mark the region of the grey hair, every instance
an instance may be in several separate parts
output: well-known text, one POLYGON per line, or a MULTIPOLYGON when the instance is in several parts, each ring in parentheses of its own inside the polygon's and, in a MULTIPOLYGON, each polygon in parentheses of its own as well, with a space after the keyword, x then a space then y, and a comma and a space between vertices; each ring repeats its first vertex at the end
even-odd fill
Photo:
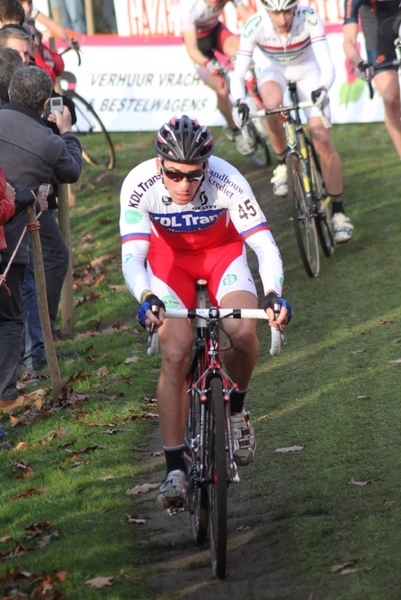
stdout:
POLYGON ((22 25, 17 27, 4 27, 0 29, 0 48, 7 47, 7 43, 9 39, 18 39, 25 40, 30 44, 32 36, 27 33, 27 32, 22 30, 22 25))
POLYGON ((30 66, 17 70, 12 76, 9 88, 9 92, 10 100, 37 111, 42 108, 45 102, 51 95, 53 87, 52 81, 48 73, 39 67, 30 66))
POLYGON ((20 55, 16 50, 9 48, 0 48, 0 85, 8 90, 11 78, 14 72, 18 69, 23 67, 23 63, 22 59, 20 55))

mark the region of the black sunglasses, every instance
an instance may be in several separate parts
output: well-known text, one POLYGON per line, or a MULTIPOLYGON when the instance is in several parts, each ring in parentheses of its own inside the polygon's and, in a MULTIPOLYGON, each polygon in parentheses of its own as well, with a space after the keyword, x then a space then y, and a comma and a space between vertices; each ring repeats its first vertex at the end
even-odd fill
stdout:
POLYGON ((166 176, 166 177, 172 181, 176 182, 180 182, 184 179, 187 179, 189 183, 200 182, 204 176, 205 171, 201 169, 193 171, 187 173, 183 173, 179 171, 175 171, 166 169, 163 165, 161 165, 162 171, 166 176))

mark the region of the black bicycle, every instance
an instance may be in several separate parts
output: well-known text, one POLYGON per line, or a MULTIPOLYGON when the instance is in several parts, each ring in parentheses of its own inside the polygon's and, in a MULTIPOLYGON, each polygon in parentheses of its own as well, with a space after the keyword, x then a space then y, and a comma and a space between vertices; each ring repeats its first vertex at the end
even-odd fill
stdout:
MULTIPOLYGON (((226 577, 227 541, 227 498, 228 484, 240 482, 237 466, 234 459, 234 447, 230 413, 230 395, 236 386, 223 369, 221 359, 220 333, 223 329, 221 323, 224 318, 250 318, 269 319, 263 309, 222 309, 214 307, 207 308, 207 281, 198 279, 196 288, 197 296, 196 309, 167 309, 164 317, 197 320, 196 334, 194 338, 194 350, 190 369, 187 377, 189 405, 189 414, 185 438, 187 471, 188 505, 192 534, 196 545, 203 545, 209 536, 212 571, 214 576, 221 579, 226 577)), ((281 331, 271 328, 272 335, 270 353, 275 356, 280 353, 281 341, 286 342, 281 331)), ((148 352, 151 356, 157 352, 157 334, 149 336, 148 352)), ((274 309, 277 315, 281 309, 278 304, 274 309)), ((178 511, 170 509, 170 514, 178 511)))
MULTIPOLYGON (((62 87, 63 89, 62 93, 72 99, 74 103, 77 120, 72 129, 80 139, 83 149, 82 154, 84 159, 92 166, 113 169, 115 165, 115 150, 110 135, 99 117, 90 103, 75 91, 76 77, 72 72, 64 71, 60 78, 63 83, 62 87)), ((65 49, 61 54, 65 53, 72 49, 76 52, 78 59, 78 67, 81 63, 81 57, 80 48, 77 40, 73 39, 73 47, 65 49)))
MULTIPOLYGON (((300 110, 314 106, 314 102, 299 102, 295 82, 288 82, 288 88, 291 104, 275 109, 258 111, 251 116, 252 119, 265 115, 280 114, 283 120, 287 149, 288 195, 292 220, 298 247, 303 265, 309 277, 316 277, 320 270, 320 259, 318 243, 319 239, 324 255, 330 258, 334 251, 334 240, 330 215, 330 202, 326 192, 319 161, 312 140, 308 131, 301 123, 300 110)), ((321 116, 326 127, 330 126, 329 121, 322 112, 321 116)))

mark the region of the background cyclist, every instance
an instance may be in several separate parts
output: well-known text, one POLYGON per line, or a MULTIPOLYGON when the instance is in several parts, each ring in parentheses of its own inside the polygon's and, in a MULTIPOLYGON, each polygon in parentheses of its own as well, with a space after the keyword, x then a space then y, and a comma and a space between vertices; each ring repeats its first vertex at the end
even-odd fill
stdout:
MULTIPOLYGON (((229 58, 236 57, 239 45, 239 37, 233 33, 220 21, 219 17, 223 12, 228 0, 181 0, 178 9, 182 39, 189 56, 196 66, 199 78, 203 80, 205 84, 214 90, 217 96, 217 106, 226 120, 228 127, 227 135, 231 141, 235 142, 237 150, 242 154, 252 154, 252 149, 243 138, 240 129, 236 126, 232 117, 232 106, 229 94, 229 88, 227 84, 218 73, 222 66, 216 58, 214 52, 217 51, 229 58)), ((232 0, 239 18, 245 23, 250 15, 248 8, 239 0, 232 0)))
MULTIPOLYGON (((258 87, 264 106, 268 109, 278 108, 282 103, 288 80, 296 82, 300 101, 313 99, 317 106, 322 107, 326 115, 330 117, 328 92, 334 80, 335 74, 323 25, 319 16, 312 8, 297 6, 296 0, 261 0, 265 7, 249 19, 242 32, 234 73, 231 82, 232 97, 236 99, 233 115, 238 125, 245 121, 250 113, 245 100, 245 75, 250 64, 255 47, 259 47, 266 59, 266 65, 258 72, 258 87)), ((353 226, 344 213, 342 193, 343 189, 341 164, 339 156, 332 143, 330 130, 324 127, 318 108, 313 107, 305 111, 314 145, 321 161, 322 172, 327 192, 331 196, 334 238, 336 242, 345 242, 351 239, 353 226)), ((277 156, 278 163, 271 181, 276 195, 283 196, 287 194, 286 142, 282 122, 278 114, 266 118, 270 142, 277 156)))
POLYGON ((401 10, 399 0, 375 1, 377 0, 345 0, 345 14, 343 30, 344 41, 343 46, 346 56, 359 70, 363 78, 366 78, 365 69, 369 66, 376 86, 384 101, 386 127, 398 154, 401 158, 401 124, 400 91, 398 72, 398 66, 387 66, 382 69, 381 64, 396 59, 394 43, 399 34, 399 28, 401 20, 401 10), (368 63, 361 56, 357 46, 358 24, 358 15, 360 18, 366 44, 368 63))
MULTIPOLYGON (((187 116, 172 119, 160 128, 155 141, 155 149, 158 156, 135 167, 127 176, 122 186, 120 226, 122 241, 123 271, 127 287, 140 303, 138 320, 149 329, 151 323, 155 324, 159 335, 162 363, 157 389, 157 398, 166 463, 166 479, 161 486, 158 499, 163 507, 183 505, 186 499, 186 469, 183 456, 185 428, 188 410, 186 375, 189 369, 193 336, 190 324, 185 320, 164 319, 164 308, 193 308, 195 304, 195 283, 198 278, 207 279, 209 297, 216 306, 235 308, 257 308, 257 292, 246 258, 245 241, 256 253, 265 297, 262 304, 274 326, 273 301, 281 291, 283 280, 282 260, 265 218, 248 183, 236 169, 225 161, 212 155, 214 142, 208 129, 187 116), (160 308, 158 317, 151 313, 151 305, 160 308)), ((224 327, 231 340, 224 354, 226 371, 238 385, 238 392, 233 392, 230 398, 235 442, 235 459, 239 465, 246 465, 253 460, 255 445, 254 431, 244 407, 244 399, 259 351, 255 320, 226 320, 224 327)), ((284 299, 278 298, 282 307, 276 323, 287 324, 292 310, 284 299)))

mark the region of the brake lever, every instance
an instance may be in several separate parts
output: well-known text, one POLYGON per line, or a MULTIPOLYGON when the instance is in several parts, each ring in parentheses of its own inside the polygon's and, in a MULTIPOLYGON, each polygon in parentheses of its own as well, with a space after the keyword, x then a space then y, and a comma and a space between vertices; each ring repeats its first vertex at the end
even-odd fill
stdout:
MULTIPOLYGON (((286 345, 287 343, 286 337, 284 333, 284 329, 283 329, 282 325, 277 323, 278 329, 280 333, 281 341, 283 345, 286 345)), ((273 308, 274 315, 276 322, 281 310, 281 305, 278 303, 274 303, 273 308)))

